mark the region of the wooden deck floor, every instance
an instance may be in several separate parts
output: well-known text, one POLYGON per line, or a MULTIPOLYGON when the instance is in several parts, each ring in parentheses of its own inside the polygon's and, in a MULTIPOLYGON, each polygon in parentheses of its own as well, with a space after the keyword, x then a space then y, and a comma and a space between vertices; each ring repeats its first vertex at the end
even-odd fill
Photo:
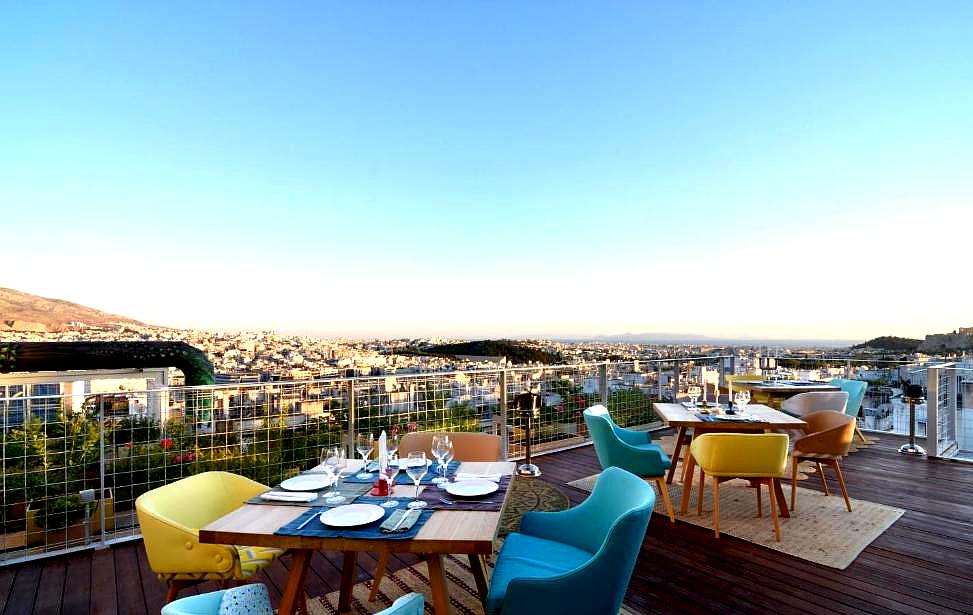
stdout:
MULTIPOLYGON (((626 597, 627 604, 638 613, 934 613, 973 613, 973 465, 908 458, 895 452, 902 440, 885 436, 879 445, 849 456, 844 471, 853 497, 906 508, 906 514, 866 549, 850 567, 841 571, 813 564, 727 536, 715 541, 710 531, 680 522, 674 528, 658 515, 653 518, 626 597)), ((161 607, 164 589, 149 569, 141 540, 98 551, 90 551, 0 568, 0 610, 4 615, 76 613, 155 615, 161 607)), ((559 486, 576 503, 587 495, 564 484, 600 470, 591 446, 537 458, 545 479, 559 486)), ((306 587, 311 596, 336 590, 342 561, 337 553, 316 553, 306 587)), ((287 576, 288 558, 271 566, 262 578, 276 600, 287 576)), ((369 578, 376 562, 365 554, 360 559, 360 581, 369 578)), ((216 589, 205 585, 192 592, 216 589)), ((806 485, 817 489, 816 477, 806 485)), ((412 563, 405 556, 397 565, 412 563)))

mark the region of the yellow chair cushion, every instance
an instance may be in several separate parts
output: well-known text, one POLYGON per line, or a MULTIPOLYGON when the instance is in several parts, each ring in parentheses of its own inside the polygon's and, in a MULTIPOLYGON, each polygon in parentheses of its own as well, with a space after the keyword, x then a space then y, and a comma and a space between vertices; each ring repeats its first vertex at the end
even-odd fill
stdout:
POLYGON ((784 434, 708 433, 694 438, 691 445, 691 452, 696 462, 707 475, 731 477, 783 477, 787 460, 788 436, 784 434))

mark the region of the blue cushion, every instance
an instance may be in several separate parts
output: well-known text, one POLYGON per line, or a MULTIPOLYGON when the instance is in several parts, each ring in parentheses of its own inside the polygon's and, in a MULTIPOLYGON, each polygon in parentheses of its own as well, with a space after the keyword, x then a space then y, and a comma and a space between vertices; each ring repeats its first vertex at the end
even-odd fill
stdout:
POLYGON ((592 553, 569 545, 519 533, 510 533, 506 539, 496 560, 496 565, 491 576, 486 613, 496 613, 500 611, 510 580, 517 578, 542 579, 557 576, 575 569, 587 562, 593 557, 592 553))

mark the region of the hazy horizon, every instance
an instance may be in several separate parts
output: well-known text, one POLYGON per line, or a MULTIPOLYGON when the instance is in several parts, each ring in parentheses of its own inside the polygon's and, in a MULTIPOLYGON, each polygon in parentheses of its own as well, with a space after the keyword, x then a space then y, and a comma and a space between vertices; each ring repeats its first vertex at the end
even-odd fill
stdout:
POLYGON ((973 118, 965 101, 973 99, 973 3, 897 4, 869 2, 785 6, 756 3, 708 4, 442 3, 423 9, 396 3, 222 6, 192 2, 9 5, 0 26, 0 55, 8 95, 0 97, 0 130, 12 147, 0 148, 0 202, 4 203, 3 285, 177 328, 326 331, 331 335, 480 337, 585 336, 647 331, 693 332, 719 338, 863 340, 882 335, 918 336, 968 326, 973 287, 962 278, 973 219, 973 118))

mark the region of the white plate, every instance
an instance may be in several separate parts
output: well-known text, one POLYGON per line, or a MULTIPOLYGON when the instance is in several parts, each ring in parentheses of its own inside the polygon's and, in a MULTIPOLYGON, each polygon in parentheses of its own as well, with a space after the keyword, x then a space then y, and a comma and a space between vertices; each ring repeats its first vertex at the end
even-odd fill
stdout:
POLYGON ((471 479, 448 483, 444 489, 450 494, 461 497, 474 497, 486 495, 496 492, 499 487, 498 483, 483 479, 471 479))
POLYGON ((285 480, 281 482, 280 487, 286 490, 293 491, 316 491, 330 486, 333 480, 332 478, 325 474, 308 474, 304 475, 299 475, 285 480))
POLYGON ((323 524, 335 527, 350 527, 364 525, 380 519, 384 516, 385 510, 380 506, 372 504, 348 504, 330 509, 320 515, 320 519, 323 524))

